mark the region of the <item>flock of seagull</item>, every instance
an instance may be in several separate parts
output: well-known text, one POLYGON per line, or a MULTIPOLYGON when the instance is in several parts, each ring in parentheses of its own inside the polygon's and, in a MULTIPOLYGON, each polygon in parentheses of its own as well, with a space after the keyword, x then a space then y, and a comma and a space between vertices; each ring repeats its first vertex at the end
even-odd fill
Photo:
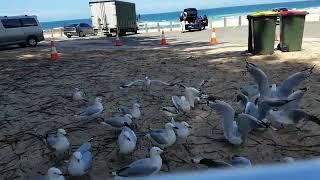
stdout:
MULTIPOLYGON (((179 86, 184 89, 184 96, 172 96, 172 106, 166 107, 162 107, 160 111, 172 121, 166 123, 162 129, 151 129, 143 135, 149 139, 154 146, 150 150, 148 158, 138 160, 112 173, 116 178, 137 177, 154 175, 159 172, 162 166, 162 159, 160 155, 165 149, 175 144, 177 137, 186 140, 190 134, 191 125, 184 121, 181 122, 175 121, 175 118, 183 115, 193 110, 199 105, 206 105, 220 115, 223 128, 224 136, 228 143, 237 146, 245 146, 246 141, 251 131, 261 129, 272 128, 276 130, 284 127, 295 125, 302 121, 312 121, 319 124, 320 120, 315 116, 309 114, 301 109, 301 101, 307 90, 306 88, 296 89, 300 83, 310 77, 315 67, 307 68, 291 75, 280 85, 270 83, 270 79, 262 69, 253 64, 246 61, 246 69, 253 78, 254 83, 245 87, 240 88, 237 100, 239 104, 240 110, 236 111, 230 104, 206 93, 201 89, 208 81, 202 81, 198 87, 189 87, 179 83, 169 83, 158 80, 152 80, 147 77, 141 80, 136 80, 120 86, 120 89, 126 89, 132 86, 139 86, 143 89, 149 90, 152 85, 179 86)), ((121 115, 106 119, 101 123, 119 130, 117 143, 119 155, 127 155, 133 153, 136 148, 138 138, 133 126, 142 116, 139 103, 135 103, 130 107, 123 107, 119 108, 121 115)), ((82 176, 88 173, 92 165, 93 161, 92 148, 89 141, 80 146, 71 156, 68 161, 68 173, 63 173, 57 168, 53 167, 49 169, 46 176, 51 180, 64 180, 64 175, 75 176, 82 176)), ((70 150, 70 143, 65 129, 58 129, 57 135, 48 135, 42 138, 47 146, 53 153, 56 158, 69 156, 70 150)), ((244 157, 238 156, 233 156, 230 162, 226 162, 203 158, 193 158, 192 162, 201 164, 212 167, 251 166, 250 160, 244 157)), ((94 103, 75 116, 79 118, 95 119, 103 112, 104 108, 100 97, 96 97, 94 103)), ((73 101, 86 101, 85 95, 81 90, 76 89, 73 95, 73 101)), ((293 162, 294 158, 286 157, 284 162, 293 162)))

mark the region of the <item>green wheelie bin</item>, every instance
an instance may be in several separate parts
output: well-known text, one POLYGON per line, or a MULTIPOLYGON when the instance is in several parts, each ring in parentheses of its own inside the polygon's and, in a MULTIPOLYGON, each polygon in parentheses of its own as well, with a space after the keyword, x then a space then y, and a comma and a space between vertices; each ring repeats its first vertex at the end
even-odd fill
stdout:
POLYGON ((279 12, 258 12, 260 13, 256 13, 248 15, 247 18, 249 22, 248 48, 248 52, 251 53, 260 55, 273 54, 274 52, 274 42, 275 38, 276 26, 277 19, 279 12))
POLYGON ((301 50, 302 42, 304 31, 305 17, 308 13, 305 11, 281 11, 280 14, 280 44, 278 47, 281 51, 288 52, 295 51, 299 51, 301 50))

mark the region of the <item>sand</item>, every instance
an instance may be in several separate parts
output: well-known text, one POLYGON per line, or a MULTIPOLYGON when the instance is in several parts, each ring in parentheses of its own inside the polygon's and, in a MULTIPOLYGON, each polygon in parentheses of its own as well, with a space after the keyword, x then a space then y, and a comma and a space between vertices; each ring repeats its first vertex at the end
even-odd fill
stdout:
MULTIPOLYGON (((304 41, 302 52, 287 53, 277 52, 270 56, 246 56, 244 52, 246 48, 246 43, 223 42, 217 45, 211 45, 206 42, 193 43, 175 39, 180 34, 168 34, 170 46, 160 48, 158 39, 150 36, 146 37, 142 35, 122 38, 126 45, 118 48, 113 46, 113 39, 67 41, 58 43, 58 50, 61 54, 62 58, 56 61, 49 60, 49 51, 47 42, 35 48, 14 48, 1 49, 0 54, 0 159, 0 179, 21 179, 46 173, 47 169, 53 165, 66 171, 66 163, 55 164, 49 159, 48 151, 40 141, 27 133, 42 134, 55 133, 58 128, 64 128, 67 132, 72 144, 73 151, 90 138, 95 138, 92 142, 94 158, 93 166, 90 172, 91 179, 104 176, 136 159, 143 158, 149 155, 148 150, 152 145, 142 134, 150 128, 162 128, 167 120, 159 111, 161 107, 171 105, 170 96, 175 95, 182 95, 182 89, 175 87, 169 87, 153 86, 151 92, 144 92, 135 87, 122 91, 118 86, 127 81, 147 76, 151 78, 171 82, 183 81, 186 85, 195 86, 205 79, 209 80, 203 90, 209 94, 217 96, 237 108, 236 95, 240 87, 249 84, 252 80, 249 74, 244 74, 245 66, 245 58, 261 67, 276 83, 280 83, 289 75, 306 67, 317 65, 313 75, 299 86, 310 88, 303 101, 303 110, 320 117, 320 82, 319 41, 304 41), (102 118, 108 118, 116 114, 119 106, 137 102, 142 105, 143 118, 138 123, 138 147, 131 157, 116 157, 116 140, 117 136, 114 130, 100 124, 101 120, 83 121, 77 119, 73 116, 87 106, 71 100, 72 91, 77 87, 83 89, 87 94, 91 101, 97 96, 102 96, 105 109, 102 114, 102 118), (138 39, 140 43, 132 44, 128 43, 138 39)), ((184 116, 177 119, 186 121, 193 126, 192 133, 185 145, 180 142, 166 149, 162 157, 166 160, 160 173, 169 173, 206 168, 191 163, 190 159, 199 156, 228 161, 232 155, 237 154, 251 159, 254 165, 274 162, 281 157, 289 156, 299 159, 307 159, 314 158, 320 155, 320 127, 316 124, 310 122, 299 131, 295 127, 276 131, 269 129, 264 132, 255 132, 249 136, 249 140, 245 147, 236 147, 220 141, 223 137, 222 127, 218 116, 204 105, 198 105, 196 109, 184 116)), ((195 35, 210 32, 194 32, 195 35)))

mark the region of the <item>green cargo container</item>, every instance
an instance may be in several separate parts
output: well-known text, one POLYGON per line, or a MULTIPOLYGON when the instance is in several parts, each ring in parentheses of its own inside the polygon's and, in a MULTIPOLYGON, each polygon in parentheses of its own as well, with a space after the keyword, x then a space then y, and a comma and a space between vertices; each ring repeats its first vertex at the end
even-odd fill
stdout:
POLYGON ((276 27, 276 23, 278 15, 278 12, 261 12, 253 14, 247 16, 247 18, 249 22, 249 26, 248 47, 248 52, 255 54, 263 55, 268 54, 273 54, 274 52, 274 44, 276 27))
POLYGON ((308 13, 304 11, 283 11, 281 12, 280 13, 280 25, 281 23, 280 30, 280 43, 279 47, 281 51, 289 52, 294 51, 299 51, 301 50, 303 35, 304 31, 305 17, 308 13))

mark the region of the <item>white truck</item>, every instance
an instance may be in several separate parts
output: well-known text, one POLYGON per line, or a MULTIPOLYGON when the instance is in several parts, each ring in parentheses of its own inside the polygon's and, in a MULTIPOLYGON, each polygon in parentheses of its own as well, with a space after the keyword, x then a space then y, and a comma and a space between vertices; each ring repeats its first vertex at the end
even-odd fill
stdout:
POLYGON ((92 25, 95 33, 102 33, 106 35, 110 35, 112 33, 120 32, 120 36, 126 34, 126 32, 130 32, 137 33, 138 28, 137 23, 136 11, 134 3, 112 0, 107 1, 92 1, 88 3, 90 7, 92 16, 92 25))

